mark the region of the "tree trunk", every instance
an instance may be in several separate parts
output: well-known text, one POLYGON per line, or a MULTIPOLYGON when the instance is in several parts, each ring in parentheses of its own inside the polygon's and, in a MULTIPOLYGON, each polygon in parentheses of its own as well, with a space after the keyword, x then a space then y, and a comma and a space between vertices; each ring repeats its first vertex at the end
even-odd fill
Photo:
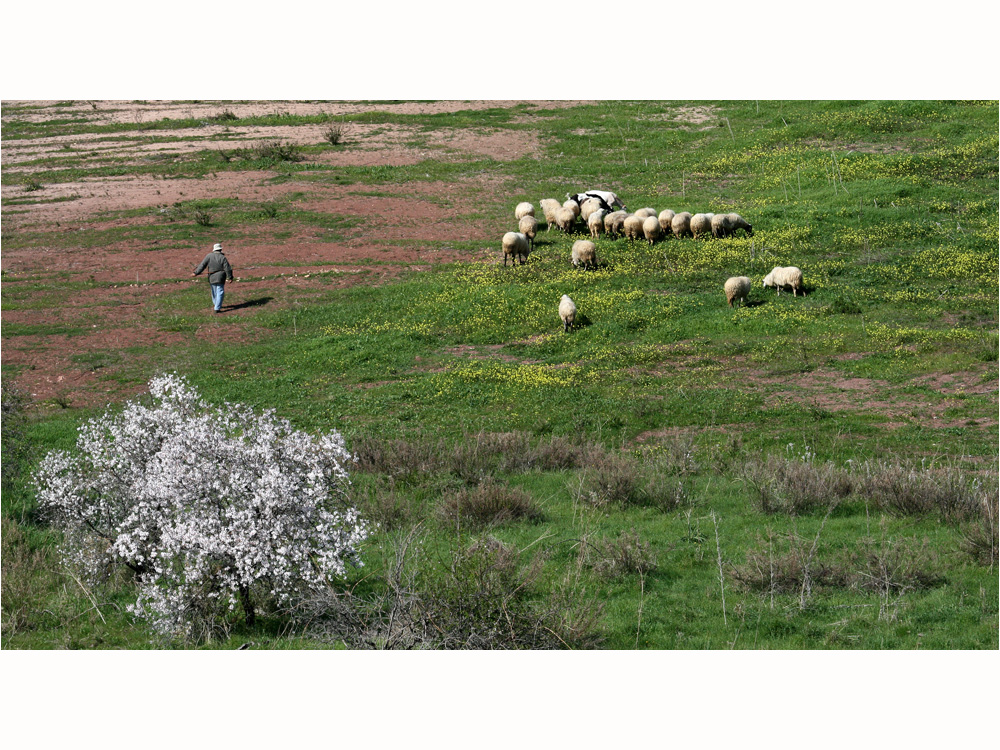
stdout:
POLYGON ((250 597, 249 586, 241 586, 239 590, 241 601, 246 617, 246 624, 252 627, 255 623, 255 612, 253 604, 250 597))

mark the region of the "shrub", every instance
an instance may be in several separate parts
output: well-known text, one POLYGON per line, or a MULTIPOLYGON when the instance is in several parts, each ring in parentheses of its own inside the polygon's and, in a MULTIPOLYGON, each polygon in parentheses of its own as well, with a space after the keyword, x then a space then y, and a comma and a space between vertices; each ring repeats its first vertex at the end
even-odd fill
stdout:
POLYGON ((303 158, 300 147, 295 144, 282 141, 278 139, 267 139, 256 143, 252 147, 236 149, 236 155, 243 159, 259 161, 278 162, 286 161, 293 162, 301 161, 303 158))
POLYGON ((0 579, 2 610, 2 632, 5 638, 29 628, 44 605, 48 580, 54 578, 46 551, 42 549, 32 549, 20 525, 15 520, 4 516, 0 533, 2 544, 3 573, 0 579))
POLYGON ((526 560, 512 547, 492 538, 478 539, 452 550, 445 558, 424 553, 418 526, 407 532, 382 536, 383 543, 392 546, 382 553, 388 561, 384 579, 373 583, 370 592, 324 590, 314 597, 298 602, 290 613, 294 622, 302 623, 304 634, 323 641, 342 642, 353 648, 404 649, 543 649, 565 647, 591 647, 599 643, 602 606, 572 581, 563 581, 548 598, 539 598, 534 588, 542 567, 538 554, 526 560))
POLYGON ((619 577, 629 574, 644 574, 657 568, 657 559, 650 543, 641 540, 636 530, 632 527, 631 531, 621 531, 616 539, 605 538, 594 540, 586 539, 582 540, 580 558, 582 562, 600 575, 611 577, 619 577))
POLYGON ((194 215, 195 220, 198 225, 207 227, 212 225, 212 216, 209 212, 201 210, 197 210, 194 215))
POLYGON ((247 623, 253 625, 257 606, 266 602, 280 604, 345 574, 347 564, 360 565, 357 547, 368 535, 367 525, 345 498, 348 476, 342 465, 350 458, 338 433, 310 437, 268 411, 258 414, 238 403, 212 407, 181 376, 165 375, 150 380, 151 403, 129 402, 120 413, 107 413, 81 425, 74 452, 53 451, 43 459, 34 477, 40 505, 65 535, 61 550, 65 563, 95 584, 123 565, 133 572, 140 591, 132 612, 149 620, 155 630, 170 636, 204 637, 226 627, 226 615, 241 605, 247 623))
POLYGON ((30 447, 26 432, 26 409, 28 400, 24 393, 8 379, 0 382, 0 392, 2 392, 2 422, 0 422, 0 441, 2 441, 2 476, 3 488, 5 493, 21 476, 30 457, 30 447))
POLYGON ((803 457, 786 457, 770 455, 765 459, 756 459, 745 462, 740 471, 740 478, 749 489, 752 501, 757 509, 768 514, 780 513, 799 514, 829 507, 850 495, 854 488, 854 483, 849 472, 836 466, 832 462, 818 463, 814 460, 814 455, 807 450, 803 457))
POLYGON ((1000 498, 994 483, 992 487, 987 486, 982 493, 981 511, 978 517, 961 525, 960 530, 963 539, 962 548, 976 560, 979 564, 992 567, 998 564, 998 537, 1000 537, 1000 527, 998 527, 998 505, 1000 505, 1000 498))
POLYGON ((859 467, 856 480, 858 494, 864 496, 878 508, 902 515, 923 515, 937 513, 947 521, 960 521, 978 518, 985 512, 985 499, 996 492, 996 473, 982 479, 954 466, 948 466, 938 469, 919 469, 898 463, 878 462, 866 462, 859 467))
POLYGON ((440 514, 443 520, 458 528, 470 527, 475 529, 502 524, 513 521, 522 520, 539 521, 543 516, 541 510, 531 496, 525 491, 488 478, 475 487, 464 487, 444 499, 440 508, 440 514))
POLYGON ((327 129, 324 133, 324 140, 325 140, 332 145, 336 145, 340 144, 346 133, 346 126, 342 124, 334 124, 327 129))

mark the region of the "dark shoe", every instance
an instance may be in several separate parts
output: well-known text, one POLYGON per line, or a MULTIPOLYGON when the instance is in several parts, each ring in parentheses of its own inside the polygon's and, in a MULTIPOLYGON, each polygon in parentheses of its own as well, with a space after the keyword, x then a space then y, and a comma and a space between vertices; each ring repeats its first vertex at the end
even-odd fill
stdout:
POLYGON ((217 314, 222 313, 222 311, 221 309, 217 309, 213 311, 217 314))

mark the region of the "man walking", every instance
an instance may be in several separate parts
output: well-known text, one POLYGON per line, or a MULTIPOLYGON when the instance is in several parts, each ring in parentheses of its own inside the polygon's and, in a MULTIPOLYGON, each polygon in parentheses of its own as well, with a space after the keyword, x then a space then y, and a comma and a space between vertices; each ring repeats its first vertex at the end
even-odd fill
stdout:
POLYGON ((215 243, 213 251, 206 255, 194 271, 193 276, 199 275, 207 268, 209 272, 209 280, 213 305, 215 313, 221 313, 222 304, 224 296, 225 281, 234 281, 233 272, 230 264, 223 252, 222 243, 215 243))

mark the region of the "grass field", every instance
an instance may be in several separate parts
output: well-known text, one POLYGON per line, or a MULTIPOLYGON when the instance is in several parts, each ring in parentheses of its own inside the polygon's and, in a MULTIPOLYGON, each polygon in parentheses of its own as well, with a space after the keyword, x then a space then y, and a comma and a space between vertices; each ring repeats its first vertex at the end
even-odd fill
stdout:
MULTIPOLYGON (((615 102, 543 107, 532 103, 417 113, 374 103, 343 113, 191 102, 211 114, 145 120, 82 103, 3 103, 3 141, 19 157, 3 165, 3 382, 20 387, 25 403, 4 415, 3 642, 4 648, 143 648, 167 646, 124 612, 136 596, 127 578, 90 592, 58 564, 58 534, 39 517, 27 476, 44 451, 72 446, 80 422, 141 391, 151 375, 176 369, 214 402, 236 401, 274 410, 306 431, 340 430, 360 460, 352 473, 356 501, 381 527, 364 551, 365 566, 335 586, 376 612, 390 601, 396 557, 410 539, 406 570, 417 602, 465 612, 471 597, 485 596, 485 610, 454 625, 464 634, 514 611, 517 627, 545 629, 555 646, 638 649, 997 649, 998 641, 997 518, 998 106, 996 102, 615 102), (526 265, 500 263, 500 236, 515 229, 514 207, 590 188, 613 189, 630 207, 740 214, 753 224, 753 236, 717 240, 667 239, 654 244, 601 237, 596 271, 574 270, 568 259, 574 237, 542 230, 526 265), (193 266, 215 237, 235 246, 267 246, 226 290, 234 313, 209 319, 206 290, 160 259, 186 251, 193 266), (91 199, 97 185, 126 194, 139 182, 189 193, 130 207, 91 199), (803 268, 806 296, 762 288, 763 275, 783 264, 803 268), (754 280, 748 306, 729 309, 721 287, 734 274, 754 280), (564 335, 556 308, 567 293, 582 314, 574 331, 564 335), (281 128, 284 151, 260 150, 266 128, 281 128), (322 137, 334 125, 347 135, 335 145, 322 137)), ((346 633, 275 614, 249 628, 234 616, 229 635, 201 647, 326 648, 406 645, 372 618, 346 633)), ((519 633, 476 642, 482 647, 524 645, 519 633)))

